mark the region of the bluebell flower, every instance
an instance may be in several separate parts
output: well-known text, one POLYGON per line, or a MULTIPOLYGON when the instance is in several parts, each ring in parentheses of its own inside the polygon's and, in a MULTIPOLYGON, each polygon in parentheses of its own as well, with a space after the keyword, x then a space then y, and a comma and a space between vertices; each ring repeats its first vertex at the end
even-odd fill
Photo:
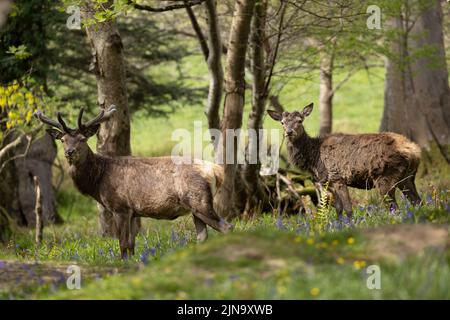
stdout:
POLYGON ((286 228, 283 224, 282 220, 280 216, 278 216, 276 222, 276 227, 280 230, 286 230, 286 228))
POLYGON ((205 279, 205 285, 209 287, 213 286, 214 283, 214 279, 210 278, 206 278, 208 279, 205 279))
POLYGON ((148 256, 150 252, 151 251, 147 248, 145 249, 144 249, 140 256, 140 260, 145 266, 148 262, 148 256))
POLYGON ((426 201, 427 205, 428 205, 432 204, 433 200, 431 195, 430 194, 426 194, 426 201))
POLYGON ((236 280, 240 277, 237 275, 233 275, 235 274, 229 276, 229 280, 232 281, 236 280))
POLYGON ((446 211, 450 213, 450 207, 449 203, 444 203, 444 207, 446 211))
POLYGON ((172 229, 171 235, 171 239, 172 243, 174 243, 178 241, 179 237, 177 233, 172 229))

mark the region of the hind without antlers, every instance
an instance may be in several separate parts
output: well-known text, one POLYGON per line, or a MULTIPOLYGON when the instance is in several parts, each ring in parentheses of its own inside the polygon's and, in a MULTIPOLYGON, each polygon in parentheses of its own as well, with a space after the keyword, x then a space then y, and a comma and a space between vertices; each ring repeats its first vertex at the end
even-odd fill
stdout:
POLYGON ((321 184, 329 181, 335 200, 336 212, 341 215, 344 209, 348 215, 352 215, 352 205, 347 186, 363 189, 377 188, 384 199, 388 201, 392 206, 396 206, 395 191, 398 187, 412 203, 416 204, 420 203, 420 198, 417 192, 414 180, 420 161, 420 147, 401 135, 389 132, 374 134, 332 134, 316 137, 310 137, 306 132, 303 125, 304 120, 310 115, 313 109, 312 102, 301 111, 285 112, 267 110, 270 117, 275 120, 281 122, 287 142, 287 147, 290 161, 299 168, 311 173, 315 182, 321 184))

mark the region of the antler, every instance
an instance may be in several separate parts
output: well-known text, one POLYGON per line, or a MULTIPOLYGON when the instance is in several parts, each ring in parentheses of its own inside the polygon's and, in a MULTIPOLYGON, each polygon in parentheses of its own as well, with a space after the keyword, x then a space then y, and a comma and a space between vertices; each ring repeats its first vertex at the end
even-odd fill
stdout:
POLYGON ((99 124, 109 119, 114 112, 116 112, 117 108, 115 105, 111 105, 107 110, 103 110, 93 119, 89 121, 84 124, 82 122, 82 116, 84 111, 83 107, 80 111, 78 118, 78 127, 80 131, 99 124))
POLYGON ((57 113, 57 118, 63 129, 63 131, 69 133, 75 131, 75 130, 68 127, 64 121, 60 112, 57 113))
POLYGON ((67 126, 62 118, 61 114, 58 112, 58 122, 47 117, 42 113, 43 112, 39 110, 34 113, 34 114, 42 123, 47 124, 51 126, 55 127, 64 132, 70 132, 71 129, 67 127, 67 126))

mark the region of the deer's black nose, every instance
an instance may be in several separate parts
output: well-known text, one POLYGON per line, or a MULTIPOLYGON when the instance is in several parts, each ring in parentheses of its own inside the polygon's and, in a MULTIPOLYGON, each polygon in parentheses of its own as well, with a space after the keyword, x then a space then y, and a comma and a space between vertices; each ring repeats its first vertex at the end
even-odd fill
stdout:
POLYGON ((70 157, 75 151, 74 149, 69 149, 65 151, 65 155, 70 157))
POLYGON ((286 135, 289 136, 293 134, 294 132, 294 130, 292 129, 287 129, 285 132, 286 135))

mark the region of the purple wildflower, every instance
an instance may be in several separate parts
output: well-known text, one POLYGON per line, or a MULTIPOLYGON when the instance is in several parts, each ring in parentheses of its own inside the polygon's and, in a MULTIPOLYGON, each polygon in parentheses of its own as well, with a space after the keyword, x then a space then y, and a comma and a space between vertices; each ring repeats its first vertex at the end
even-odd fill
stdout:
POLYGON ((430 194, 426 194, 426 201, 427 205, 428 205, 432 204, 433 200, 431 195, 430 194))
POLYGON ((147 248, 145 249, 144 249, 140 256, 140 261, 145 265, 147 265, 148 261, 148 256, 150 252, 151 251, 147 248))
POLYGON ((286 230, 286 227, 284 225, 282 220, 280 216, 278 217, 277 218, 276 223, 276 227, 280 230, 286 230))

